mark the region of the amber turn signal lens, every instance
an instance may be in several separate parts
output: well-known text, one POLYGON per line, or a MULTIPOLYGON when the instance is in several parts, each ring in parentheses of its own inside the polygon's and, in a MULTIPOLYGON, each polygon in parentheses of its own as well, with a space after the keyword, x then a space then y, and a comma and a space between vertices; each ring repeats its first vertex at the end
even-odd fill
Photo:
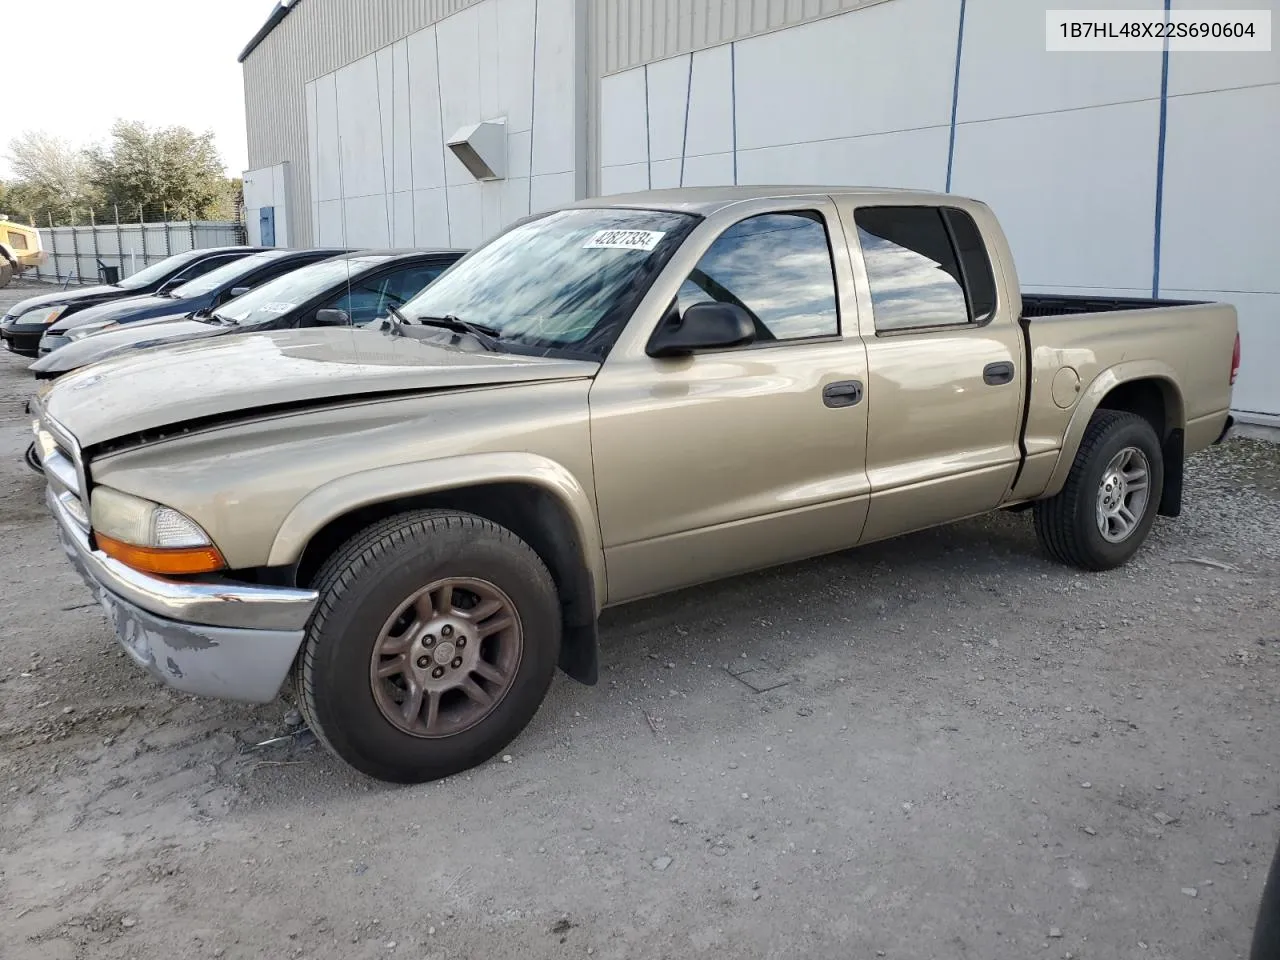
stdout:
POLYGON ((95 537, 99 549, 112 558, 132 568, 143 572, 161 575, 174 575, 207 573, 224 569, 226 565, 224 559, 216 547, 210 546, 182 548, 164 548, 142 547, 120 541, 96 532, 95 537))

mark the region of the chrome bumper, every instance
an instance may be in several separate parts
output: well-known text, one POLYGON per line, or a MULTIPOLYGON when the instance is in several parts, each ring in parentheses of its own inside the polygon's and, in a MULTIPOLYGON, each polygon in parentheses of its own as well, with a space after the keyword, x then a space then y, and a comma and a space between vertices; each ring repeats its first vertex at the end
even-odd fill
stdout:
POLYGON ((315 591, 173 581, 144 575, 93 549, 87 538, 51 489, 45 497, 54 516, 62 548, 106 612, 122 646, 133 660, 166 685, 191 694, 254 702, 268 702, 276 697, 304 636, 304 628, 319 598, 315 591))

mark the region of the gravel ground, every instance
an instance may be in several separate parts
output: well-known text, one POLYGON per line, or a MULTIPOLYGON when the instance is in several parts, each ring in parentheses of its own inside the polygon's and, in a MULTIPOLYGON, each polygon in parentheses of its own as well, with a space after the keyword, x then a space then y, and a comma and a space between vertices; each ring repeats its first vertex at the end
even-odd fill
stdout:
POLYGON ((0 357, 0 528, 8 574, 0 603, 0 954, 13 960, 73 958, 671 957, 954 958, 1243 958, 1279 823, 1280 615, 1280 447, 1238 440, 1193 459, 1183 518, 1159 521, 1145 550, 1122 571, 1089 576, 1051 564, 1039 551, 1025 515, 985 518, 612 611, 604 624, 602 683, 590 690, 559 677, 546 705, 505 757, 447 782, 403 789, 355 776, 300 733, 283 746, 252 746, 290 731, 287 701, 256 708, 175 696, 154 686, 121 655, 89 595, 55 548, 38 481, 19 461, 29 433, 21 406, 33 385, 19 358, 0 357))

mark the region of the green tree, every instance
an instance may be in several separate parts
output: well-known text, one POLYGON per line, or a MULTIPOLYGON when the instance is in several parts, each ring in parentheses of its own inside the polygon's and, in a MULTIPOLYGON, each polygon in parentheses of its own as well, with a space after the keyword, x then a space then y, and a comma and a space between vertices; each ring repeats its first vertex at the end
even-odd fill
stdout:
POLYGON ((212 219, 223 220, 234 220, 238 218, 243 205, 243 182, 240 177, 226 178, 223 182, 223 192, 211 213, 212 219))
POLYGON ((150 129, 143 123, 118 120, 113 126, 108 144, 86 151, 91 171, 90 179, 107 205, 117 205, 122 214, 142 209, 148 217, 158 217, 163 210, 170 219, 204 219, 214 216, 227 195, 227 183, 222 162, 215 147, 213 132, 197 134, 187 128, 179 126, 150 129))
POLYGON ((100 200, 92 183, 90 166, 85 153, 60 139, 40 131, 27 131, 10 141, 6 157, 14 178, 9 184, 7 203, 12 209, 6 211, 12 216, 25 218, 38 215, 42 218, 52 215, 58 223, 69 218, 73 210, 87 211, 100 200))

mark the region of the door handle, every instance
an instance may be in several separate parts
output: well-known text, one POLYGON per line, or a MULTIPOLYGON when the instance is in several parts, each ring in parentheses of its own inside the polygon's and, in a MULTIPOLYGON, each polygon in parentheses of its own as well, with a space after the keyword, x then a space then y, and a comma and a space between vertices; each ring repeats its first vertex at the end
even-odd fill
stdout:
POLYGON ((1015 369, 1013 363, 1006 361, 989 363, 984 367, 983 374, 984 382, 988 385, 1002 385, 1013 381, 1015 369))
POLYGON ((823 401, 826 406, 834 408, 853 406, 861 401, 863 393, 863 384, 857 380, 835 382, 828 384, 823 388, 823 401))

